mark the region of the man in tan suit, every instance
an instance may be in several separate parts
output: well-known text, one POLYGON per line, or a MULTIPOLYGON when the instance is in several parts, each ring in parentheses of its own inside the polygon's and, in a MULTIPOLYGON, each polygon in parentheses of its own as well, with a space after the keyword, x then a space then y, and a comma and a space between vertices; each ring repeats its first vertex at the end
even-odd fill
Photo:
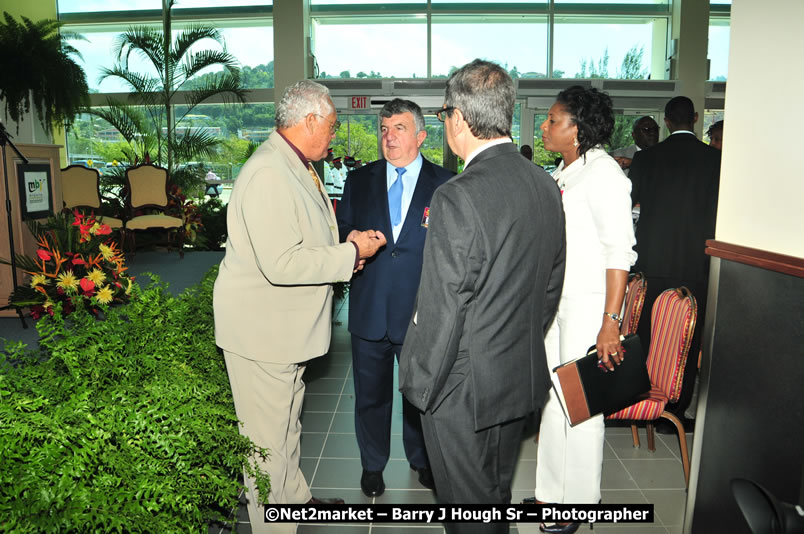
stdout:
POLYGON ((296 532, 296 524, 265 524, 261 502, 292 504, 332 502, 313 498, 299 466, 300 416, 305 386, 302 377, 306 362, 328 352, 331 330, 332 282, 348 280, 386 241, 382 233, 371 230, 361 232, 348 242, 339 244, 337 222, 323 184, 309 162, 323 158, 339 124, 327 87, 305 79, 288 88, 276 110, 277 129, 243 166, 234 187, 228 209, 226 251, 214 289, 215 341, 223 349, 241 432, 257 445, 270 450, 270 456, 259 464, 271 477, 271 493, 258 496, 252 477, 246 477, 250 523, 254 532, 296 532))

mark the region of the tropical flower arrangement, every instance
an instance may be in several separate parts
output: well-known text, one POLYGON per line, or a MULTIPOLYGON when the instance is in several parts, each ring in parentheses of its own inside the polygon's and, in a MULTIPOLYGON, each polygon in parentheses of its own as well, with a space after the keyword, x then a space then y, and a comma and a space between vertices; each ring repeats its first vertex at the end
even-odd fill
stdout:
POLYGON ((130 297, 133 279, 126 274, 125 260, 122 251, 112 239, 110 227, 99 222, 93 215, 74 210, 71 215, 60 214, 49 218, 47 223, 29 222, 28 226, 37 239, 38 248, 35 259, 18 253, 16 257, 18 267, 31 277, 29 282, 16 286, 9 299, 11 305, 18 308, 30 308, 32 318, 37 319, 46 313, 53 315, 56 304, 61 303, 62 313, 69 314, 79 306, 85 306, 93 313, 97 313, 101 306, 127 302, 130 297))

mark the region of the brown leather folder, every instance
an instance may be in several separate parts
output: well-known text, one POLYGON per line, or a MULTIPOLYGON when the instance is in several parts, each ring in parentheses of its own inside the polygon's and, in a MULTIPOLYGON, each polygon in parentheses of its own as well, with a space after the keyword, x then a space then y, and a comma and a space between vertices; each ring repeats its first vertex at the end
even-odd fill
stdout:
POLYGON ((621 338, 621 345, 625 350, 622 362, 614 371, 608 371, 600 365, 595 346, 591 347, 586 355, 556 367, 552 374, 553 385, 570 425, 574 426, 600 413, 612 413, 630 405, 639 400, 640 396, 650 391, 651 386, 644 355, 639 338, 635 333, 621 338))

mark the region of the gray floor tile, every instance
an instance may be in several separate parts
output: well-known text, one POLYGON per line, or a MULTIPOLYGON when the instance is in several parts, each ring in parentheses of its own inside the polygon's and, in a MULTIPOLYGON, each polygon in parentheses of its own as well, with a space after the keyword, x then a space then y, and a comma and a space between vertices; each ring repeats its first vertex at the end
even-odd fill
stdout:
POLYGON ((329 353, 325 357, 333 363, 343 365, 351 365, 352 360, 351 347, 350 342, 332 340, 329 353))
POLYGON ((306 392, 303 405, 303 411, 308 412, 334 412, 338 406, 341 398, 339 394, 316 394, 306 392))
POLYGON ((517 465, 512 482, 512 490, 526 490, 532 493, 535 488, 536 460, 526 460, 520 459, 517 465))
POLYGON ((609 490, 602 490, 601 493, 602 502, 605 504, 645 504, 651 502, 647 500, 643 492, 638 489, 632 489, 616 490, 613 489, 609 490))
POLYGON ((685 507, 687 495, 686 491, 682 489, 676 490, 654 490, 644 489, 643 492, 648 502, 654 504, 654 511, 656 522, 668 527, 671 526, 679 526, 683 525, 685 513, 685 507))
POLYGON ((362 473, 362 467, 359 459, 338 459, 322 458, 317 472, 315 477, 312 481, 312 487, 329 488, 359 489, 360 474, 362 473))
POLYGON ((633 479, 640 488, 645 489, 685 489, 685 483, 682 466, 680 460, 670 459, 648 459, 644 460, 621 460, 633 479))
POLYGON ((382 495, 374 499, 376 504, 438 504, 435 493, 427 489, 389 489, 382 495))
POLYGON ((343 458, 360 459, 360 454, 358 444, 354 433, 345 433, 341 434, 335 433, 330 433, 325 443, 322 456, 326 458, 343 458))
POLYGON ((358 504, 367 505, 373 503, 373 499, 364 495, 360 489, 326 488, 311 487, 311 491, 316 498, 341 498, 348 504, 358 504))
POLYGON ((634 479, 633 479, 620 460, 608 460, 604 459, 601 482, 601 489, 614 489, 618 490, 627 489, 635 489, 638 487, 634 479))
POLYGON ((340 394, 344 387, 344 378, 317 378, 306 383, 306 393, 319 393, 340 394))
POLYGON ((372 533, 377 532, 384 534, 440 534, 444 532, 444 528, 440 526, 411 524, 384 524, 374 523, 372 527, 372 533))
POLYGON ((345 393, 340 396, 340 401, 337 408, 337 412, 354 412, 355 408, 355 398, 354 393, 345 393))
POLYGON ((301 456, 303 457, 318 458, 321 454, 327 434, 321 433, 303 432, 301 438, 301 456))
POLYGON ((655 442, 656 451, 648 451, 647 437, 644 432, 640 432, 640 447, 634 448, 631 434, 618 434, 607 437, 607 441, 619 459, 670 459, 679 457, 673 455, 672 451, 667 447, 663 441, 657 439, 655 442))
POLYGON ((393 459, 388 462, 384 471, 383 475, 387 489, 426 489, 418 483, 418 474, 411 469, 407 460, 395 460, 393 459))
POLYGON ((309 486, 314 478, 315 473, 316 473, 319 460, 318 458, 300 458, 300 468, 305 477, 305 478, 309 486))
POLYGON ((342 433, 354 433, 355 431, 354 414, 350 412, 339 412, 334 414, 331 432, 342 433))
POLYGON ((328 432, 335 414, 334 412, 302 412, 300 419, 302 426, 302 432, 328 432))

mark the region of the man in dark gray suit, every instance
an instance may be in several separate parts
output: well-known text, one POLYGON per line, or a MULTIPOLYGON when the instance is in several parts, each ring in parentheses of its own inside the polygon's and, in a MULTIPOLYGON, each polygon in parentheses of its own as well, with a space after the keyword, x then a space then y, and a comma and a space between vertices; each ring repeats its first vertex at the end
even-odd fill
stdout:
MULTIPOLYGON (((522 157, 510 138, 515 95, 512 79, 499 65, 477 59, 454 73, 448 80, 444 106, 437 116, 445 123, 445 134, 452 150, 466 161, 465 171, 439 187, 432 198, 421 281, 400 364, 400 390, 422 413, 424 436, 439 499, 446 503, 510 503, 510 488, 526 415, 541 409, 550 385, 543 335, 556 310, 564 275, 564 217, 559 190, 548 174, 522 157)), ((508 523, 488 524, 446 524, 447 532, 508 532, 508 523)))

